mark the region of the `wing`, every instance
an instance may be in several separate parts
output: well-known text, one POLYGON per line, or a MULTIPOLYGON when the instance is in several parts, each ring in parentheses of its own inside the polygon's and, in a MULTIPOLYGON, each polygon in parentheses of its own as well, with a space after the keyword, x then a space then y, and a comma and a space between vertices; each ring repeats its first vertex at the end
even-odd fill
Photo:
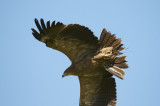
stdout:
POLYGON ((80 78, 79 76, 80 86, 80 105, 78 106, 116 106, 116 86, 115 79, 111 77, 89 77, 81 76, 80 78))
POLYGON ((50 26, 50 21, 47 22, 45 26, 45 24, 43 19, 41 19, 41 26, 39 23, 37 19, 35 19, 35 23, 39 31, 39 33, 34 29, 32 29, 33 33, 32 33, 36 39, 40 41, 45 43, 48 47, 52 48, 64 53, 66 55, 67 55, 72 62, 76 62, 80 60, 85 56, 90 53, 96 50, 98 46, 98 40, 88 28, 77 24, 73 24, 65 25, 59 22, 58 21, 56 24, 54 20, 50 26))
POLYGON ((116 76, 122 79, 124 78, 125 72, 121 69, 125 68, 128 68, 128 64, 126 63, 127 61, 125 60, 126 56, 117 57, 122 54, 124 54, 120 52, 124 49, 123 44, 121 44, 121 39, 118 38, 118 40, 114 34, 113 35, 109 32, 105 31, 107 30, 105 29, 104 28, 101 34, 100 40, 99 41, 100 45, 98 50, 100 51, 101 50, 105 48, 111 47, 113 48, 112 53, 112 57, 110 57, 110 64, 107 63, 106 66, 103 67, 105 67, 107 71, 116 76))

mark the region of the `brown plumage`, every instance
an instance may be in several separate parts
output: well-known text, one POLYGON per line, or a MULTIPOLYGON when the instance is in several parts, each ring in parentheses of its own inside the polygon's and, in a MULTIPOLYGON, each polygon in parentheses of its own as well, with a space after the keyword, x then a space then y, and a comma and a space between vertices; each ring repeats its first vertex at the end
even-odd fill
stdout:
POLYGON ((91 31, 86 27, 77 24, 73 24, 65 25, 59 22, 56 23, 54 20, 50 26, 50 21, 47 22, 46 25, 43 19, 40 20, 40 25, 37 19, 35 19, 35 23, 39 31, 38 33, 35 29, 32 29, 34 37, 38 40, 45 43, 48 47, 58 50, 64 53, 71 60, 72 64, 71 66, 66 69, 63 75, 64 76, 73 75, 78 76, 80 83, 81 90, 80 97, 80 106, 116 106, 116 86, 115 79, 111 77, 114 75, 122 79, 124 78, 125 72, 121 69, 124 68, 128 68, 128 66, 125 59, 127 57, 125 56, 117 57, 123 53, 119 52, 124 49, 122 44, 121 43, 121 39, 117 39, 115 35, 113 35, 109 32, 108 32, 104 28, 101 34, 100 40, 98 40, 98 38, 94 36, 92 31, 91 31))

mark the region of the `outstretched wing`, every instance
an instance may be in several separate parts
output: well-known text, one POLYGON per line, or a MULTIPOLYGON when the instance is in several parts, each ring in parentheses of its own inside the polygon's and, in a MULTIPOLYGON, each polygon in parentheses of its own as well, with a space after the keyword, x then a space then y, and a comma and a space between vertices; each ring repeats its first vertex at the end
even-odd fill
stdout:
POLYGON ((115 79, 111 77, 101 77, 103 76, 96 77, 92 76, 94 77, 81 76, 81 78, 79 75, 80 87, 80 102, 79 106, 116 106, 117 99, 116 98, 116 86, 115 79))
POLYGON ((98 46, 98 39, 93 34, 93 32, 86 27, 77 24, 73 24, 65 25, 59 22, 55 23, 55 21, 54 20, 50 26, 50 21, 47 22, 45 26, 45 24, 43 19, 39 20, 41 21, 41 23, 40 25, 37 19, 35 19, 35 23, 39 31, 39 32, 34 29, 32 29, 33 33, 32 33, 36 39, 42 42, 46 43, 46 46, 57 50, 64 53, 66 55, 67 55, 72 62, 76 62, 80 60, 85 56, 90 53, 96 50, 98 46))

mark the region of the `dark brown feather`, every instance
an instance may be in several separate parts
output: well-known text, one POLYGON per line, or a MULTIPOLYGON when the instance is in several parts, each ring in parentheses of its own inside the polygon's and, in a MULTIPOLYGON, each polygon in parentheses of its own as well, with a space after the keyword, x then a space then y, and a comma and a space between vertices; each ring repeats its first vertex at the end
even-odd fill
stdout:
POLYGON ((119 38, 117 39, 113 42, 111 46, 114 48, 115 47, 121 43, 121 39, 119 38))
POLYGON ((55 26, 55 21, 53 21, 51 25, 51 28, 54 28, 55 26))
POLYGON ((100 38, 100 41, 103 41, 106 37, 107 30, 104 28, 102 31, 100 38))
POLYGON ((125 60, 126 56, 122 56, 120 57, 116 57, 115 62, 116 63, 127 62, 125 60))
POLYGON ((50 21, 47 21, 47 29, 50 29, 50 21))
POLYGON ((104 32, 101 34, 102 38, 100 41, 100 49, 105 48, 103 47, 107 47, 106 44, 108 44, 108 40, 110 39, 111 35, 111 33, 106 31, 104 28, 104 32))
POLYGON ((35 19, 35 23, 40 33, 44 32, 43 31, 37 19, 35 19))
POLYGON ((46 27, 43 19, 39 20, 41 21, 42 30, 45 31, 46 29, 46 27))
POLYGON ((119 50, 119 47, 120 49, 123 45, 124 44, 120 44, 116 45, 113 49, 113 52, 119 50))
POLYGON ((114 36, 116 35, 111 35, 109 39, 105 45, 104 47, 108 47, 111 46, 111 45, 114 41, 116 37, 114 36))
POLYGON ((113 64, 116 66, 120 68, 128 68, 128 64, 125 62, 118 64, 113 64))
POLYGON ((34 31, 32 33, 37 40, 40 40, 41 39, 38 32, 34 29, 33 28, 30 30, 34 31))
POLYGON ((111 77, 112 78, 104 77, 79 77, 80 85, 80 92, 81 90, 80 97, 80 102, 79 106, 116 106, 116 86, 115 79, 111 77))

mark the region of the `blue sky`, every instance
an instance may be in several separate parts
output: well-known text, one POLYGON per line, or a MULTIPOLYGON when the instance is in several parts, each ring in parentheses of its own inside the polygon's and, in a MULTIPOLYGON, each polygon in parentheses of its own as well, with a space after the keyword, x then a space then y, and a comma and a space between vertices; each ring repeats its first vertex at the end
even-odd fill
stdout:
POLYGON ((0 106, 78 106, 79 102, 79 82, 77 77, 71 76, 62 79, 61 76, 63 72, 71 63, 65 55, 55 50, 48 48, 42 43, 36 40, 32 35, 31 28, 36 28, 34 21, 35 18, 44 18, 45 21, 53 21, 54 20, 62 22, 65 24, 77 23, 89 27, 98 38, 103 28, 105 28, 112 33, 116 34, 118 38, 122 38, 124 44, 127 49, 123 53, 128 56, 127 58, 130 68, 126 70, 126 75, 124 80, 116 79, 117 85, 118 101, 117 106, 156 106, 160 105, 159 101, 160 95, 160 72, 159 68, 160 40, 160 0, 47 0, 43 1, 37 0, 28 0, 24 1, 20 0, 0 0, 0 38, 1 36, 0 48, 0 106))

